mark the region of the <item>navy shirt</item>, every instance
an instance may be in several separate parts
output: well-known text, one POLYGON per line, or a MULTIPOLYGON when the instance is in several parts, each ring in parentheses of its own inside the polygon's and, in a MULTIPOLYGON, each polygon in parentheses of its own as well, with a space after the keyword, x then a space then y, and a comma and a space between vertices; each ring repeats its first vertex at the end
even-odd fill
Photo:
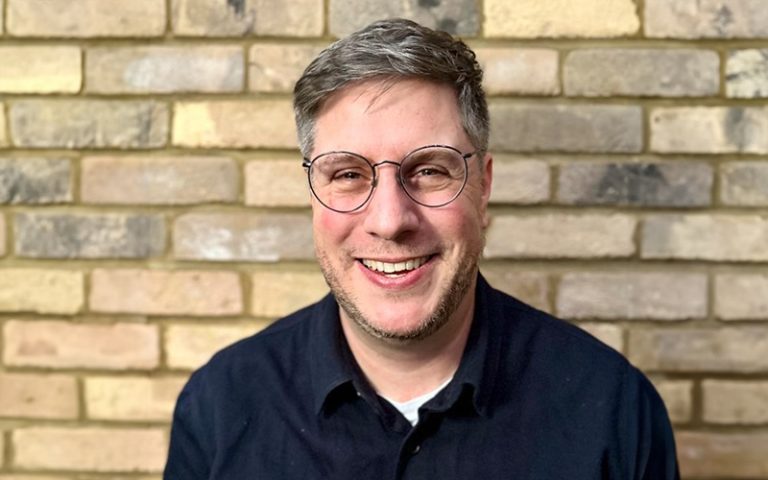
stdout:
POLYGON ((461 363, 452 381, 420 409, 420 421, 415 427, 371 389, 353 359, 340 328, 337 303, 332 295, 279 321, 257 335, 234 344, 215 355, 209 363, 194 373, 179 397, 174 416, 165 480, 326 479, 572 479, 660 480, 679 479, 672 431, 664 405, 649 381, 622 356, 578 328, 526 305, 492 288, 479 275, 474 319, 461 363))

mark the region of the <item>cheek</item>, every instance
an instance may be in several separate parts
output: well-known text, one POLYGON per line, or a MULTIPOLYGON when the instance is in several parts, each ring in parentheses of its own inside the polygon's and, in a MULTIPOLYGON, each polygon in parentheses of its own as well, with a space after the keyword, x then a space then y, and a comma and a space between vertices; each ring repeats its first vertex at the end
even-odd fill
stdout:
POLYGON ((320 206, 318 210, 316 206, 313 211, 313 232, 316 245, 321 246, 335 246, 343 240, 348 234, 350 219, 344 217, 349 215, 336 213, 328 210, 320 206))

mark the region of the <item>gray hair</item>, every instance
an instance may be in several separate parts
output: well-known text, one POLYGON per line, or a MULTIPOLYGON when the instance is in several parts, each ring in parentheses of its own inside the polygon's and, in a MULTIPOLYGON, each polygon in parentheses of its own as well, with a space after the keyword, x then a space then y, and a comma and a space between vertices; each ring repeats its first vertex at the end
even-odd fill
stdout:
POLYGON ((314 140, 314 122, 325 101, 337 91, 350 83, 377 78, 394 81, 400 78, 415 78, 429 80, 450 85, 455 89, 462 125, 474 147, 482 152, 487 149, 489 130, 489 118, 487 105, 482 85, 482 71, 472 50, 462 41, 445 32, 436 31, 404 19, 390 19, 376 22, 334 43, 323 51, 308 66, 294 88, 294 111, 301 151, 306 156, 310 155, 314 140))

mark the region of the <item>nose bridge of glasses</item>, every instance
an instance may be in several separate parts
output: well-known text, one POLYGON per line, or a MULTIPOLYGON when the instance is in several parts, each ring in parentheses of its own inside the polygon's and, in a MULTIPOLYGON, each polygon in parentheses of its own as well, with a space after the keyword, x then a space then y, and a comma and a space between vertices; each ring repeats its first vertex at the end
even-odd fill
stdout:
POLYGON ((397 182, 400 187, 403 187, 402 180, 399 173, 401 168, 402 162, 397 162, 389 160, 384 160, 370 165, 374 171, 374 179, 372 185, 375 188, 378 184, 380 176, 378 172, 378 168, 385 165, 393 165, 396 169, 395 177, 397 182))

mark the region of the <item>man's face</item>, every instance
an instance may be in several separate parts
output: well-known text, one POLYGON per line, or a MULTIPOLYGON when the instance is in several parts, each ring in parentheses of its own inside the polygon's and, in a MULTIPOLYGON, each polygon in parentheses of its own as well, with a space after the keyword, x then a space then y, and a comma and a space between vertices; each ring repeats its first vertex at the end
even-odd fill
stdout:
MULTIPOLYGON (((341 307, 342 322, 351 321, 374 337, 398 340, 411 340, 425 338, 447 323, 456 311, 469 312, 473 301, 477 263, 483 247, 487 205, 491 183, 491 159, 473 156, 468 159, 468 180, 463 192, 451 203, 442 207, 432 208, 419 205, 408 197, 397 182, 397 167, 387 164, 377 168, 378 182, 372 197, 362 208, 350 213, 340 213, 327 209, 313 198, 313 227, 316 252, 322 270, 341 307), (382 266, 387 270, 397 269, 394 274, 377 271, 382 266)), ((450 145, 464 153, 475 151, 461 125, 455 93, 451 87, 420 80, 401 80, 387 85, 377 81, 368 81, 348 86, 337 93, 325 104, 316 121, 313 155, 335 150, 353 151, 376 163, 386 159, 399 162, 406 154, 419 147, 436 144, 450 145)))

